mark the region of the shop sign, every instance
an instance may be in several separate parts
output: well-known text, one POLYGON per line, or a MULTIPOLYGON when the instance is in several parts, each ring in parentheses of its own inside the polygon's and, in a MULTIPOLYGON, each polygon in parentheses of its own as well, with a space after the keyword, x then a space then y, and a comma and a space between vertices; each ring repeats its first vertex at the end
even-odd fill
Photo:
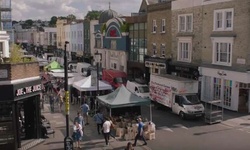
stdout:
POLYGON ((177 66, 175 66, 175 70, 189 72, 190 71, 189 68, 185 67, 177 66))
POLYGON ((39 85, 34 85, 21 88, 16 90, 15 92, 15 96, 18 96, 16 97, 21 96, 28 94, 35 93, 33 92, 41 91, 41 84, 37 84, 39 85))

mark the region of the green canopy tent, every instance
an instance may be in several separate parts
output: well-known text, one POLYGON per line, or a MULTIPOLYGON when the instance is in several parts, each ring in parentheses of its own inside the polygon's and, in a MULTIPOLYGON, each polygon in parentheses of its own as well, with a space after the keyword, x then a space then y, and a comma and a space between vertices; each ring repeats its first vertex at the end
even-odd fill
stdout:
POLYGON ((123 85, 121 85, 121 86, 111 93, 107 94, 108 95, 98 96, 97 99, 98 101, 106 106, 110 109, 110 117, 112 114, 111 109, 114 108, 130 107, 135 106, 149 105, 150 107, 150 119, 152 122, 152 114, 151 103, 150 99, 141 98, 127 90, 127 88, 123 85))
POLYGON ((56 61, 54 61, 52 62, 45 67, 43 68, 49 71, 52 70, 58 69, 62 69, 61 65, 56 61))

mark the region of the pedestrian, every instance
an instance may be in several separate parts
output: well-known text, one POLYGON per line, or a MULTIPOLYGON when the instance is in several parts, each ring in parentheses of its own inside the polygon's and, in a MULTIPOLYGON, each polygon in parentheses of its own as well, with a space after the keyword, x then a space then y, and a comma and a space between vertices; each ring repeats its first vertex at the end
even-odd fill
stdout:
POLYGON ((97 110, 97 112, 94 116, 93 118, 97 125, 97 130, 98 134, 101 134, 101 131, 99 131, 103 129, 102 128, 104 121, 103 114, 99 111, 101 110, 97 110))
POLYGON ((126 147, 125 150, 134 150, 133 146, 131 142, 128 142, 126 147))
POLYGON ((82 127, 82 131, 84 131, 84 127, 85 123, 84 124, 84 119, 80 112, 77 112, 77 116, 75 117, 74 122, 78 122, 82 127))
POLYGON ((51 112, 54 112, 54 98, 52 92, 49 97, 50 101, 50 104, 51 112))
POLYGON ((110 131, 111 125, 111 121, 106 117, 104 117, 104 121, 105 120, 103 124, 103 133, 106 145, 107 147, 109 145, 110 131))
POLYGON ((87 103, 86 102, 85 100, 82 106, 81 104, 81 107, 80 107, 82 111, 84 119, 86 122, 85 126, 86 125, 89 125, 88 119, 89 107, 87 103))
POLYGON ((72 134, 73 140, 74 140, 76 144, 76 148, 82 148, 80 146, 80 142, 82 139, 83 134, 82 127, 77 121, 74 123, 73 130, 73 136, 72 134))
POLYGON ((147 143, 143 134, 143 128, 144 124, 142 123, 142 119, 140 118, 137 119, 138 123, 138 132, 135 138, 135 140, 133 146, 136 146, 137 141, 140 137, 144 142, 143 146, 144 145, 147 145, 147 143))
POLYGON ((58 93, 58 95, 57 95, 59 99, 59 104, 58 102, 59 108, 59 112, 61 112, 61 109, 64 101, 65 95, 65 90, 62 88, 61 88, 58 93))

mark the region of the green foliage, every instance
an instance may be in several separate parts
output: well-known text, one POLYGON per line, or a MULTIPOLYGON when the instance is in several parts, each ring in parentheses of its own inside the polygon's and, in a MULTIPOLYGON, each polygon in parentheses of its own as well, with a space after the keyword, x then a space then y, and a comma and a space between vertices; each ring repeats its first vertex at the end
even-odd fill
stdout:
POLYGON ((23 62, 22 56, 24 55, 19 51, 21 48, 21 46, 14 44, 12 46, 11 44, 10 51, 10 63, 18 63, 23 62))
POLYGON ((71 21, 72 21, 76 20, 76 16, 72 14, 71 14, 66 17, 66 18, 71 21))
POLYGON ((104 33, 106 30, 106 24, 105 22, 102 26, 101 31, 101 33, 104 33))
POLYGON ((120 28, 121 32, 129 32, 129 24, 125 22, 124 21, 123 26, 122 24, 120 28))
POLYGON ((36 61, 35 58, 28 56, 30 57, 24 57, 23 53, 19 50, 21 50, 21 46, 19 45, 13 44, 12 46, 11 44, 10 51, 10 60, 9 58, 10 63, 14 64, 17 63, 21 63, 34 62, 36 61))
POLYGON ((57 18, 58 17, 55 16, 51 17, 49 24, 51 27, 55 27, 56 26, 57 18))
POLYGON ((95 20, 99 19, 100 15, 102 12, 103 11, 91 10, 93 11, 88 11, 87 15, 83 18, 90 20, 95 20))
POLYGON ((33 24, 33 20, 31 19, 29 19, 25 21, 25 24, 29 25, 27 26, 32 26, 33 24))

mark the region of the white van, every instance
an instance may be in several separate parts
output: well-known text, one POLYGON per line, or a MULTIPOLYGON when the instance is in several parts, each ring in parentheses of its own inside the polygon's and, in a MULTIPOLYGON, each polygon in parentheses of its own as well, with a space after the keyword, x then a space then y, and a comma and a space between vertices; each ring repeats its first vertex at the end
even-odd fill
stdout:
POLYGON ((145 98, 149 98, 149 86, 145 84, 140 84, 135 82, 127 81, 126 88, 131 92, 135 94, 140 97, 145 98))
POLYGON ((92 65, 91 64, 83 62, 79 63, 77 63, 76 70, 76 72, 82 74, 83 76, 87 76, 87 72, 88 68, 92 65))

